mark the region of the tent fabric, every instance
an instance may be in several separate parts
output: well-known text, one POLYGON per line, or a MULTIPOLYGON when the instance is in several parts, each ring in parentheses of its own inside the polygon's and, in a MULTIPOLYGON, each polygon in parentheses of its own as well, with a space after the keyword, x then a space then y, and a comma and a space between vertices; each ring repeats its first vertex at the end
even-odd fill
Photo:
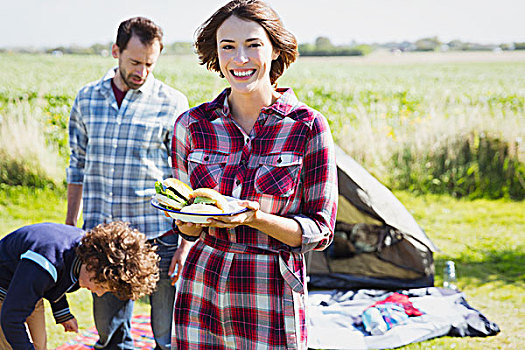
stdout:
POLYGON ((399 230, 400 231, 411 236, 425 245, 434 252, 439 250, 430 240, 412 216, 398 199, 382 184, 352 158, 343 151, 340 147, 336 146, 336 156, 338 171, 338 176, 339 194, 346 199, 351 201, 353 205, 361 211, 368 214, 373 218, 399 230))
POLYGON ((438 250, 402 203, 384 186, 340 148, 336 146, 336 156, 338 171, 339 205, 333 243, 324 252, 315 251, 307 253, 307 270, 310 288, 333 289, 331 288, 346 289, 372 288, 387 289, 412 288, 433 286, 434 278, 433 252, 438 250))
POLYGON ((497 325, 489 320, 482 314, 468 304, 463 293, 456 291, 434 287, 403 290, 397 292, 406 296, 415 308, 423 312, 423 316, 411 317, 404 323, 396 325, 381 335, 372 335, 365 331, 362 320, 363 311, 375 303, 393 294, 385 290, 378 290, 340 291, 334 290, 310 292, 308 306, 308 347, 312 349, 376 349, 393 348, 441 336, 490 336, 495 335, 500 331, 497 325))

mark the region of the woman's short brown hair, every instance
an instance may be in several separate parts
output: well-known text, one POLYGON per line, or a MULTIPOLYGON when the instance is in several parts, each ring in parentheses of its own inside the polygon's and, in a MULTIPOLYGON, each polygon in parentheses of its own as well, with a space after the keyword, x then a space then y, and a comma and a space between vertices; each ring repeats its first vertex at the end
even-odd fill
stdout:
POLYGON ((277 14, 272 8, 262 1, 256 0, 232 0, 218 10, 206 21, 197 29, 195 45, 201 65, 206 65, 207 69, 214 71, 219 72, 220 76, 224 77, 220 69, 218 58, 217 45, 217 30, 228 17, 235 16, 241 19, 256 22, 266 30, 275 51, 279 52, 279 56, 276 60, 272 61, 270 73, 270 80, 273 85, 288 66, 295 61, 298 55, 297 42, 295 36, 284 27, 282 22, 277 14))
POLYGON ((145 295, 151 294, 156 289, 156 284, 159 279, 159 258, 154 249, 146 240, 146 236, 135 229, 130 228, 127 223, 118 221, 105 224, 101 224, 86 233, 76 250, 79 258, 86 266, 86 270, 94 273, 95 283, 104 284, 119 298, 123 300, 130 299, 135 300, 145 295))

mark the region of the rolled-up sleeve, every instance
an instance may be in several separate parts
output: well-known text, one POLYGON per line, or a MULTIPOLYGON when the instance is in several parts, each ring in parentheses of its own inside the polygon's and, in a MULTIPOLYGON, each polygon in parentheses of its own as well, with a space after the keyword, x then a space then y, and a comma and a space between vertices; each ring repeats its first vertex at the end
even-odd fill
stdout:
POLYGON ((82 184, 84 176, 84 170, 88 137, 86 127, 82 119, 80 103, 80 98, 78 95, 75 100, 70 114, 69 127, 69 138, 70 154, 69 165, 66 170, 67 182, 69 184, 82 184))
POLYGON ((178 93, 171 98, 178 100, 174 107, 173 111, 167 121, 167 123, 165 126, 167 130, 167 135, 165 147, 170 153, 173 144, 173 140, 174 126, 179 116, 189 109, 188 99, 183 95, 178 93))
POLYGON ((175 123, 174 128, 172 144, 172 152, 171 156, 172 162, 172 173, 174 177, 189 185, 188 171, 187 166, 187 157, 190 150, 190 135, 188 130, 189 126, 189 111, 179 116, 175 123))
POLYGON ((327 120, 320 114, 315 120, 313 124, 303 163, 302 181, 303 179, 302 195, 304 199, 301 213, 289 216, 300 224, 302 231, 302 245, 299 249, 302 253, 313 250, 323 250, 332 243, 336 219, 338 199, 337 172, 334 144, 327 120))

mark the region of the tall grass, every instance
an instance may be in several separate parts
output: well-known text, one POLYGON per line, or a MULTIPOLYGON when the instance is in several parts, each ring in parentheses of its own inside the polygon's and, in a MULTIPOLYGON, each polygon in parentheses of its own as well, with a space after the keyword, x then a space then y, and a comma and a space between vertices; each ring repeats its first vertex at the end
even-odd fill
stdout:
POLYGON ((3 110, 0 120, 0 183, 11 185, 18 185, 38 187, 44 187, 48 186, 55 187, 63 184, 65 175, 64 164, 64 159, 59 153, 56 142, 52 142, 53 136, 46 132, 45 120, 42 115, 41 103, 30 103, 26 100, 13 103, 9 103, 3 110))
MULTIPOLYGON (((368 170, 389 187, 420 192, 448 193, 457 197, 525 199, 524 166, 525 158, 525 56, 521 54, 498 56, 486 53, 477 56, 459 55, 424 55, 380 58, 300 58, 279 81, 279 86, 291 86, 302 101, 322 112, 329 120, 336 141, 368 170)), ((5 116, 8 111, 26 108, 26 115, 39 116, 48 145, 54 146, 65 163, 67 157, 67 123, 70 107, 79 88, 87 82, 99 79, 115 63, 113 59, 90 56, 67 56, 61 57, 21 55, 0 55, 0 60, 5 68, 0 73, 0 78, 7 83, 0 89, 0 114, 5 116), (27 102, 30 106, 15 106, 27 102), (32 108, 37 108, 39 113, 33 113, 32 108)), ((198 64, 195 57, 165 56, 160 59, 155 72, 157 77, 185 93, 192 107, 212 98, 226 85, 224 81, 198 64)), ((48 175, 60 182, 61 176, 48 175)), ((60 163, 44 160, 45 165, 60 163)))

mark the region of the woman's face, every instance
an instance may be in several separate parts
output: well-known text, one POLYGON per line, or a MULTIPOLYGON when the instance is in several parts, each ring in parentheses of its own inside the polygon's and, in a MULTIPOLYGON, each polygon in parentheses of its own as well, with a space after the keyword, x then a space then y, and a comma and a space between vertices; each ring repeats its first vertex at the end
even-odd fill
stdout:
POLYGON ((243 20, 235 16, 231 16, 223 22, 217 31, 217 42, 219 63, 221 71, 229 83, 232 89, 232 93, 240 93, 245 94, 270 91, 274 91, 270 80, 270 72, 272 60, 276 59, 279 55, 274 50, 268 35, 262 26, 255 22, 243 20))

